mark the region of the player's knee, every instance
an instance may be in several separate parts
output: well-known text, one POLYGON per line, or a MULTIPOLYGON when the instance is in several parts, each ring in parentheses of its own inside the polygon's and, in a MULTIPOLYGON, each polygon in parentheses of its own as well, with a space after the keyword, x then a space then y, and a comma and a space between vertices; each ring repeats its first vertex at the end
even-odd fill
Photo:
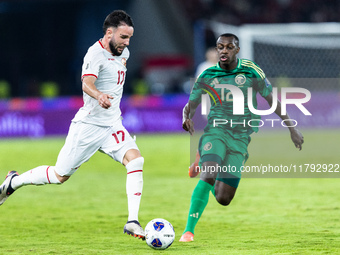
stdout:
POLYGON ((143 160, 143 164, 144 163, 144 159, 141 155, 139 150, 135 149, 129 149, 125 154, 122 160, 122 164, 125 166, 126 166, 131 162, 138 162, 143 160))
POLYGON ((228 206, 231 202, 233 198, 234 197, 228 194, 216 194, 216 199, 218 203, 224 206, 228 206))
POLYGON ((140 156, 141 157, 137 157, 131 160, 127 163, 126 167, 128 171, 131 170, 137 170, 135 169, 142 170, 143 168, 144 162, 144 158, 140 156))
POLYGON ((56 173, 57 178, 60 183, 61 184, 67 181, 70 177, 71 176, 61 176, 56 173))

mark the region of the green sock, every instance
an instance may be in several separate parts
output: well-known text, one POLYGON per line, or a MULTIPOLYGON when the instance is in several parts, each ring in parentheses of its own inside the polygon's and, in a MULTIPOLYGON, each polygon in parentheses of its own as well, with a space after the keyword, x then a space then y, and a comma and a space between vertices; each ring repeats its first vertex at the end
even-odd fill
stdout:
POLYGON ((194 231, 195 227, 205 208, 207 204, 209 199, 209 195, 212 187, 213 186, 201 180, 200 179, 192 194, 191 201, 188 218, 186 227, 184 231, 184 233, 188 231, 189 231, 194 234, 194 231))
POLYGON ((215 198, 216 198, 215 191, 215 187, 216 181, 212 187, 211 186, 211 191, 215 198))

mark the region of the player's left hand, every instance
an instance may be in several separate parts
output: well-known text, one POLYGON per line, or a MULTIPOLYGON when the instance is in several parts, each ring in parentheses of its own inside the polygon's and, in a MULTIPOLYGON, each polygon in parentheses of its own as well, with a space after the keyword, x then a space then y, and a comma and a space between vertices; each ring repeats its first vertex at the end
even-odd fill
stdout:
POLYGON ((194 128, 194 123, 191 119, 187 119, 183 122, 182 126, 184 130, 189 132, 191 136, 192 135, 193 135, 195 131, 194 128))
POLYGON ((107 109, 111 107, 111 104, 110 99, 111 99, 115 98, 110 95, 104 93, 100 93, 100 95, 98 97, 98 102, 101 107, 105 109, 107 109))
POLYGON ((298 148, 300 150, 302 149, 302 145, 304 141, 304 138, 301 132, 297 129, 292 129, 291 134, 291 138, 296 148, 298 148))

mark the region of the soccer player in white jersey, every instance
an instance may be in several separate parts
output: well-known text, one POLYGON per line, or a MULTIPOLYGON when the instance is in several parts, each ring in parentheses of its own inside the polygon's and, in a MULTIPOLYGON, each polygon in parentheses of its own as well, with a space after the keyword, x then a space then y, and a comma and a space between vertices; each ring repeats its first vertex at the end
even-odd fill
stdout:
POLYGON ((128 46, 134 31, 134 26, 131 17, 123 11, 114 11, 106 17, 103 27, 104 37, 91 46, 85 56, 82 68, 82 84, 84 105, 77 113, 73 119, 64 145, 60 152, 55 166, 39 166, 20 175, 15 171, 10 171, 0 189, 0 206, 16 190, 22 186, 29 185, 60 184, 68 180, 71 175, 98 150, 108 155, 125 166, 127 170, 126 190, 128 201, 128 220, 124 228, 124 233, 144 239, 144 231, 138 220, 138 215, 143 185, 143 166, 144 160, 134 140, 122 124, 120 106, 126 74, 126 63, 129 57, 128 46))

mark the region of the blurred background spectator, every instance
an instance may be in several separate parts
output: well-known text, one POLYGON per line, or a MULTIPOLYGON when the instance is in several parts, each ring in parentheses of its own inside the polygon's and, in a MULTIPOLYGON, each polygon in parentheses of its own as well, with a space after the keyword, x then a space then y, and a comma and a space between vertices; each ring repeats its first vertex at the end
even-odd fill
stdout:
POLYGON ((277 23, 300 22, 339 22, 340 20, 339 14, 340 10, 340 1, 336 0, 252 0, 241 0, 237 1, 225 0, 176 0, 179 4, 183 6, 188 16, 193 23, 198 19, 210 19, 234 25, 239 25, 247 23, 277 23))
POLYGON ((204 61, 198 65, 195 73, 195 77, 197 77, 206 69, 217 64, 218 60, 218 56, 215 47, 212 47, 208 48, 205 54, 205 61, 204 61))

